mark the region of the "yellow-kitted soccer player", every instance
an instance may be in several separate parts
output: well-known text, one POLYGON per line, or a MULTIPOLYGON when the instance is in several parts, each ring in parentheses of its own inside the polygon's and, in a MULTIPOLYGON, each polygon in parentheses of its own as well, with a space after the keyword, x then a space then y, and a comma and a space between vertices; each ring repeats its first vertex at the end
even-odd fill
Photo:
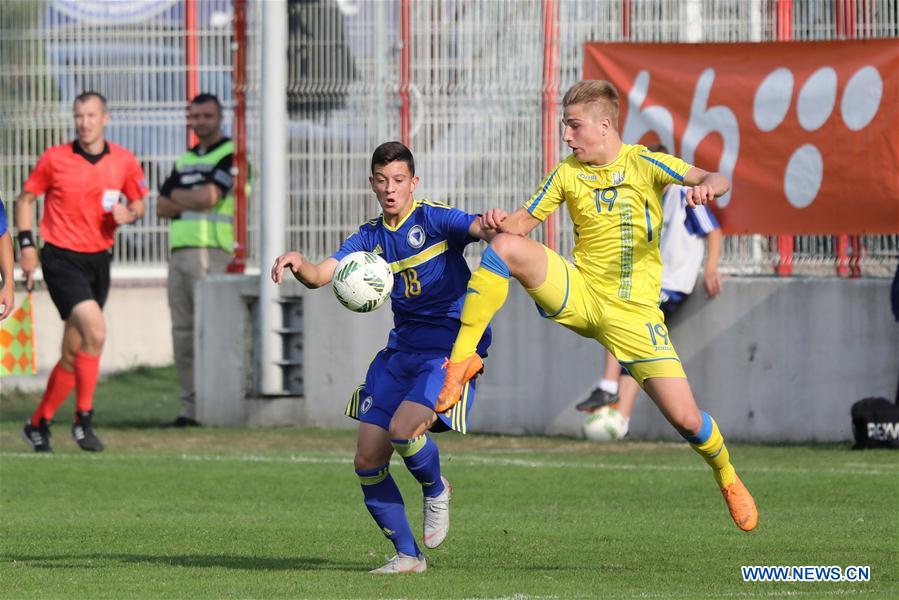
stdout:
POLYGON ((500 231, 485 252, 481 265, 472 275, 461 317, 462 324, 451 354, 436 411, 447 410, 457 402, 464 384, 483 368, 475 348, 490 320, 505 301, 511 276, 518 280, 538 304, 541 314, 585 337, 594 338, 610 350, 635 378, 673 426, 710 465, 737 527, 747 531, 754 529, 759 516, 753 499, 734 471, 721 434, 713 418, 698 408, 658 307, 662 266, 659 243, 662 221, 662 191, 669 182, 689 186, 685 196, 689 206, 702 205, 727 192, 730 183, 722 175, 704 171, 670 155, 651 152, 642 146, 623 144, 618 131, 619 95, 612 83, 594 80, 576 83, 564 95, 563 137, 573 153, 551 170, 531 199, 511 215, 497 208, 484 215, 485 225, 500 231), (576 242, 573 264, 534 240, 524 237, 564 203, 573 221, 576 242))

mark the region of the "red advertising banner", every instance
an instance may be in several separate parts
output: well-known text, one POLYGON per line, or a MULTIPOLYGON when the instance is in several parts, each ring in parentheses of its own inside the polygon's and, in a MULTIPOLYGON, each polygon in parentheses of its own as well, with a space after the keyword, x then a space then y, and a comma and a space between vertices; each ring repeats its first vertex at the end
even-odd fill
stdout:
POLYGON ((671 152, 702 169, 721 172, 732 181, 732 190, 718 201, 715 210, 726 232, 774 234, 852 234, 899 233, 899 40, 856 41, 707 44, 585 44, 584 79, 608 79, 616 85, 621 96, 620 132, 625 143, 662 142, 671 152))

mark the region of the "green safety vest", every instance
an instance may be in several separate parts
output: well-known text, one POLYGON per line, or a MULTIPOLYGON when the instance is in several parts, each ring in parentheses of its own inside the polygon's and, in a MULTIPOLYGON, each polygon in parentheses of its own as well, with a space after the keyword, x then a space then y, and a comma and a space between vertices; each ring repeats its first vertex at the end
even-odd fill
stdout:
MULTIPOLYGON (((232 191, 218 201, 210 211, 204 212, 186 210, 181 213, 179 217, 171 221, 170 244, 172 249, 189 247, 208 248, 221 248, 231 254, 234 250, 234 230, 233 219, 235 207, 235 198, 232 191)), ((206 155, 199 155, 189 149, 175 162, 175 171, 179 173, 200 172, 205 174, 210 172, 221 159, 234 152, 233 141, 227 140, 206 155)))

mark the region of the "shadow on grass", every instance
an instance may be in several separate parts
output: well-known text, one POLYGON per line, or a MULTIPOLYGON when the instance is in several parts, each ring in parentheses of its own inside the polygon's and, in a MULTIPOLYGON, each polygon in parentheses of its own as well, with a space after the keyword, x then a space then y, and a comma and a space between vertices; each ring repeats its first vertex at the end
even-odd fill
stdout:
POLYGON ((135 564, 153 564, 165 566, 205 568, 223 568, 235 570, 280 571, 285 570, 305 570, 310 571, 331 570, 359 572, 370 568, 367 564, 342 561, 338 562, 316 557, 275 558, 271 557, 204 555, 169 555, 113 554, 84 554, 39 556, 3 555, 4 562, 18 562, 34 568, 57 569, 73 569, 110 568, 110 563, 135 564))
MULTIPOLYGON (((6 554, 0 556, 0 560, 6 563, 17 562, 24 566, 39 569, 75 569, 79 570, 106 569, 119 565, 156 565, 164 567, 197 568, 223 568, 231 570, 264 571, 341 571, 366 574, 378 560, 364 562, 334 561, 317 557, 296 557, 288 558, 210 555, 159 555, 96 553, 92 554, 79 554, 36 556, 6 554)), ((495 568, 510 571, 521 571, 529 573, 552 573, 580 571, 583 567, 579 564, 559 565, 544 565, 527 564, 513 565, 503 562, 495 565, 481 565, 482 568, 495 568)), ((636 567, 617 565, 598 567, 603 573, 634 571, 636 567)))

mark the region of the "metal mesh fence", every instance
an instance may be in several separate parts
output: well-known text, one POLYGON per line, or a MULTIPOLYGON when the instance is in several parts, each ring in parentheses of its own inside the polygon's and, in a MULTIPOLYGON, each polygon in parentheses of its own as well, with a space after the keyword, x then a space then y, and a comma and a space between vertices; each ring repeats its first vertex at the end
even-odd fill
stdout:
MULTIPOLYGON (((532 194, 543 172, 541 116, 544 2, 534 0, 451 1, 423 0, 409 3, 410 85, 410 140, 422 180, 417 193, 474 212, 497 206, 512 210, 532 194)), ((370 150, 379 142, 400 137, 400 100, 401 2, 360 1, 352 3, 290 2, 291 43, 288 105, 290 109, 290 205, 287 221, 289 245, 317 259, 325 258, 361 222, 379 211, 366 183, 370 150), (304 24, 325 34, 298 36, 304 24), (313 65, 331 65, 316 71, 313 65)), ((583 44, 587 40, 656 42, 761 41, 777 39, 776 0, 644 0, 636 3, 618 0, 564 0, 559 3, 559 92, 580 78, 583 44)), ((860 2, 793 2, 793 39, 830 39, 845 37, 838 25, 852 8, 856 37, 896 37, 897 29, 896 3, 885 0, 860 2)), ((727 236, 720 265, 727 273, 770 274, 779 258, 775 236, 727 236)), ((889 277, 895 262, 898 236, 862 236, 857 246, 848 245, 847 272, 889 277)), ((796 236, 792 261, 795 274, 828 276, 835 274, 837 238, 830 236, 796 236)), ((554 241, 564 254, 573 244, 570 228, 561 225, 554 241)), ((534 236, 545 242, 545 230, 539 229, 534 236)), ((565 156, 559 139, 558 156, 565 156)))
MULTIPOLYGON (((137 225, 119 228, 114 259, 118 275, 153 276, 163 275, 168 254, 168 225, 155 217, 155 191, 185 147, 186 65, 184 53, 186 33, 184 7, 181 1, 121 2, 62 0, 6 0, 0 4, 0 191, 9 208, 44 148, 73 139, 72 101, 82 91, 95 90, 107 97, 111 120, 106 132, 107 138, 133 151, 144 169, 152 192, 145 217, 137 225)), ((230 109, 231 45, 230 0, 206 0, 197 3, 198 73, 199 89, 217 94, 230 109)))
MULTIPOLYGON (((544 0, 288 0, 288 208, 284 220, 289 245, 316 260, 328 256, 348 234, 379 211, 367 183, 369 154, 379 142, 400 137, 402 9, 408 9, 410 139, 422 180, 417 193, 475 212, 497 205, 512 210, 531 195, 543 173, 542 113, 544 42, 544 0)), ((167 225, 154 217, 155 190, 185 146, 185 0, 111 2, 106 0, 6 0, 0 4, 0 192, 9 205, 44 147, 71 138, 71 101, 77 93, 91 87, 109 97, 112 120, 107 137, 133 150, 147 172, 152 191, 146 218, 138 225, 120 229, 115 261, 117 272, 162 273, 167 257, 167 225)), ((763 41, 778 39, 776 11, 791 9, 791 39, 810 40, 899 36, 896 0, 609 0, 561 0, 558 4, 558 95, 580 78, 584 41, 694 42, 763 41)), ((834 275, 836 245, 848 247, 848 261, 864 275, 889 276, 895 264, 899 236, 863 236, 848 245, 833 236, 794 237, 794 274, 834 275)), ((231 0, 196 0, 200 90, 219 94, 231 116, 231 0)), ((766 236, 727 236, 721 268, 732 273, 770 273, 778 260, 777 239, 766 236)), ((259 140, 260 0, 249 1, 248 134, 251 164, 265 140, 259 140)), ((250 199, 248 261, 251 266, 269 262, 270 257, 256 257, 258 185, 250 199)), ((573 244, 563 216, 554 241, 564 254, 573 244)), ((558 156, 565 156, 559 139, 558 156)))

